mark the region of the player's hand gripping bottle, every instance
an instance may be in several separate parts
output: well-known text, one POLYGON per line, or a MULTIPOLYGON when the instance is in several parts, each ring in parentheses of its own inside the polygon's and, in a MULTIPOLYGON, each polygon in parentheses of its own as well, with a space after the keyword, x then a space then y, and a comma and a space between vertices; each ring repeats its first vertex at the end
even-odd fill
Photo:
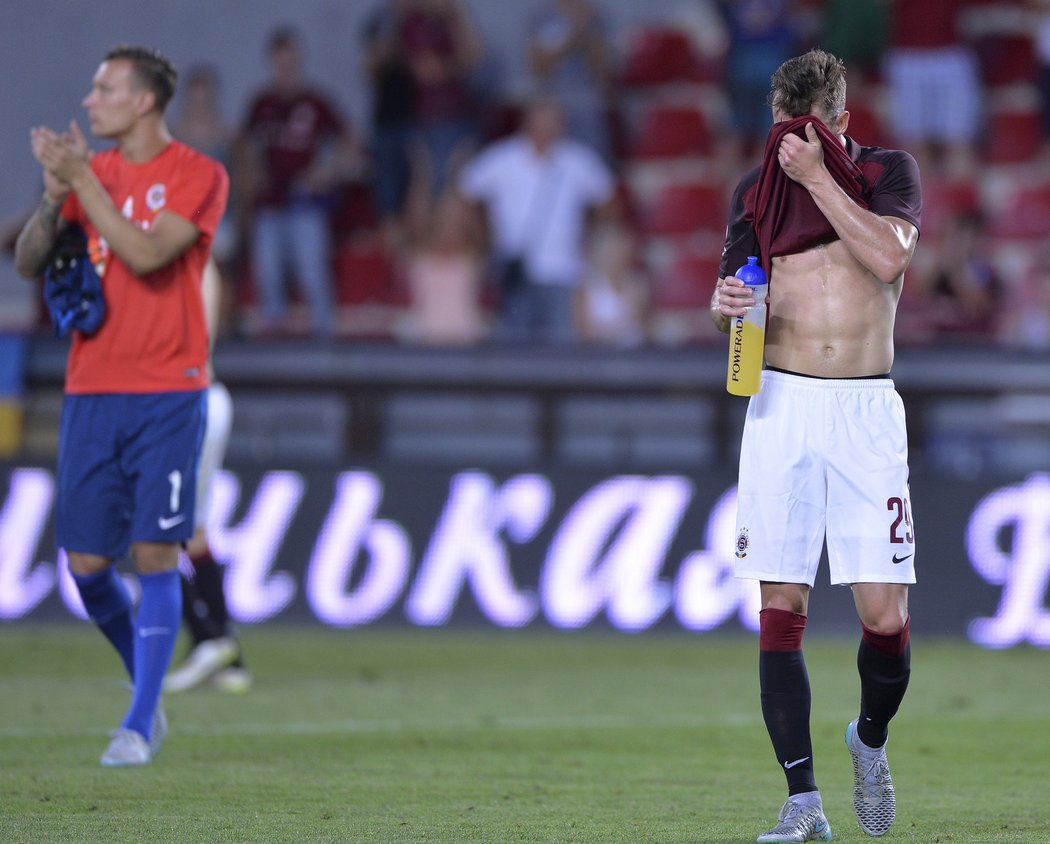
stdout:
POLYGON ((755 256, 749 256, 747 264, 738 269, 735 275, 749 287, 754 296, 755 304, 747 309, 745 315, 731 318, 727 379, 727 389, 729 393, 744 396, 755 395, 759 390, 763 360, 766 318, 766 297, 769 285, 766 275, 755 256))

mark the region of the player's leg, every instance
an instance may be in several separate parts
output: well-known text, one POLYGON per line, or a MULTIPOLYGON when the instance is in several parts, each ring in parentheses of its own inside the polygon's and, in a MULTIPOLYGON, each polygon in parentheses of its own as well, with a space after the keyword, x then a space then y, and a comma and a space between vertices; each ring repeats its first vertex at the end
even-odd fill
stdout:
POLYGON ((759 664, 762 713, 775 755, 788 783, 788 799, 774 828, 757 838, 762 842, 831 840, 831 830, 822 812, 820 795, 815 780, 810 727, 811 690, 803 652, 803 638, 808 616, 808 598, 815 576, 824 536, 826 497, 822 463, 811 451, 807 429, 818 424, 811 419, 820 402, 814 398, 821 385, 814 379, 765 371, 761 390, 749 403, 741 449, 736 548, 736 576, 760 580, 762 597, 759 664))
POLYGON ((190 689, 211 678, 218 672, 234 664, 243 670, 239 646, 230 624, 225 596, 222 570, 212 554, 206 527, 213 479, 223 462, 232 429, 232 403, 228 390, 220 383, 214 383, 207 389, 207 419, 197 478, 196 531, 185 546, 190 570, 184 568, 182 580, 183 616, 193 644, 186 660, 167 676, 164 690, 174 692, 190 689))
POLYGON ((129 476, 135 478, 131 555, 141 583, 141 599, 135 625, 136 639, 132 702, 122 726, 151 740, 163 679, 171 660, 181 620, 181 588, 178 568, 179 546, 192 535, 197 467, 206 409, 203 391, 129 397, 127 415, 127 435, 124 446, 124 460, 129 476))
POLYGON ((861 689, 860 715, 847 726, 845 740, 852 759, 854 776, 853 805, 859 825, 868 835, 879 836, 886 834, 896 819, 896 797, 886 751, 889 723, 897 712, 906 692, 910 677, 911 656, 907 604, 907 584, 857 583, 852 587, 863 630, 857 660, 861 689))
POLYGON ((837 404, 843 414, 834 429, 842 431, 847 443, 838 448, 829 466, 829 494, 828 545, 832 582, 851 584, 862 631, 857 660, 861 691, 860 715, 846 727, 846 740, 854 767, 853 805, 861 828, 870 835, 883 835, 895 821, 896 799, 886 753, 888 726, 903 700, 910 677, 908 586, 915 581, 915 547, 908 482, 906 429, 903 405, 888 379, 857 384, 840 395, 837 404))
POLYGON ((884 745, 888 736, 888 725, 897 712, 906 692, 910 677, 910 621, 907 605, 909 587, 905 584, 859 583, 853 585, 853 594, 862 626, 862 636, 857 659, 861 685, 861 707, 857 730, 858 736, 865 745, 878 748, 884 745))
POLYGON ((776 756, 786 776, 789 796, 774 828, 758 837, 758 842, 777 842, 831 840, 831 830, 823 814, 820 794, 815 781, 810 730, 811 690, 802 647, 808 612, 809 585, 763 582, 761 586, 762 606, 760 613, 760 685, 762 714, 776 756))
POLYGON ((130 594, 112 563, 115 558, 122 556, 127 547, 126 526, 122 515, 129 505, 117 454, 117 425, 121 411, 111 396, 66 396, 61 414, 55 523, 57 544, 66 551, 70 572, 87 614, 117 651, 130 678, 134 676, 133 606, 130 594))

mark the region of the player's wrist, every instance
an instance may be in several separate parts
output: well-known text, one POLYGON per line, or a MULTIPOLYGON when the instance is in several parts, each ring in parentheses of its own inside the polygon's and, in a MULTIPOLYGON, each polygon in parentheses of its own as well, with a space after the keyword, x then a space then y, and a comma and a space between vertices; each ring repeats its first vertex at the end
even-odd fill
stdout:
POLYGON ((43 211, 48 212, 57 211, 65 201, 68 191, 57 193, 49 190, 45 190, 42 195, 40 204, 43 211))

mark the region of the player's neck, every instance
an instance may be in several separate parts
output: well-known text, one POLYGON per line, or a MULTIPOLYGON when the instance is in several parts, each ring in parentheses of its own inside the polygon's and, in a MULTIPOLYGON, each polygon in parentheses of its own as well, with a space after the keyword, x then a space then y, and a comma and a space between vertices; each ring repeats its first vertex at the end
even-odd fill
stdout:
POLYGON ((122 156, 130 162, 138 164, 150 161, 164 150, 173 139, 163 119, 141 119, 118 142, 122 156))

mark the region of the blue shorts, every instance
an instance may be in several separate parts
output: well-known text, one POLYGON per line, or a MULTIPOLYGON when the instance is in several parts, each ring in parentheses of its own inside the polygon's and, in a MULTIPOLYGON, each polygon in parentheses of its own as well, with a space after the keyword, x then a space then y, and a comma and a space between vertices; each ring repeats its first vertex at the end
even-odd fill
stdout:
POLYGON ((183 542, 193 534, 197 469, 206 412, 205 391, 146 394, 65 395, 60 426, 55 532, 58 546, 72 552, 95 554, 112 559, 125 555, 132 542, 183 542))

